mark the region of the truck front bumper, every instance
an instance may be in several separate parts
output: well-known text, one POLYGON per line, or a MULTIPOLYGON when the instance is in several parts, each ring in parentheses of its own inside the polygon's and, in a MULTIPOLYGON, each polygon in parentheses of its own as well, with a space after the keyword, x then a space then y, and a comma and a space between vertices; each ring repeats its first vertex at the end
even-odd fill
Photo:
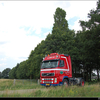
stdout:
POLYGON ((59 82, 59 84, 41 84, 39 85, 46 86, 58 86, 62 85, 62 82, 59 82))

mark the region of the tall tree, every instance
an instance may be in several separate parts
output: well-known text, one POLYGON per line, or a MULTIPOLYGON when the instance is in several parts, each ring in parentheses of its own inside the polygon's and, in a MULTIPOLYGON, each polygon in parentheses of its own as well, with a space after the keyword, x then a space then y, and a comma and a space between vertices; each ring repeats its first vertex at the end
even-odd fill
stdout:
POLYGON ((9 78, 9 73, 11 69, 9 68, 7 68, 3 70, 2 73, 2 77, 5 78, 9 78))
POLYGON ((66 12, 62 9, 58 7, 55 12, 54 19, 54 23, 55 21, 54 25, 52 32, 52 33, 56 33, 54 31, 56 30, 53 29, 57 28, 59 28, 59 30, 66 31, 65 29, 68 28, 68 24, 66 18, 65 20, 66 14, 66 12))
MULTIPOLYGON (((90 75, 90 81, 91 79, 91 71, 93 68, 93 67, 97 69, 97 73, 100 68, 100 62, 99 64, 100 56, 100 31, 99 33, 100 29, 100 0, 98 0, 97 5, 97 6, 96 10, 91 10, 89 14, 88 12, 88 18, 90 18, 89 21, 80 21, 80 24, 83 30, 84 34, 84 38, 83 38, 85 42, 84 41, 85 54, 87 55, 84 55, 86 62, 87 69, 89 69, 90 75), (87 30, 89 31, 86 31, 87 30)), ((99 72, 98 74, 98 81, 99 79, 99 72)))
POLYGON ((16 76, 18 79, 27 79, 27 75, 26 74, 28 70, 26 69, 28 68, 27 65, 27 61, 27 60, 20 63, 18 69, 17 67, 16 76))
POLYGON ((0 78, 2 78, 2 72, 0 72, 0 78))
POLYGON ((17 79, 16 73, 18 66, 19 68, 19 63, 17 63, 17 65, 11 69, 11 71, 9 73, 9 78, 12 79, 17 79))

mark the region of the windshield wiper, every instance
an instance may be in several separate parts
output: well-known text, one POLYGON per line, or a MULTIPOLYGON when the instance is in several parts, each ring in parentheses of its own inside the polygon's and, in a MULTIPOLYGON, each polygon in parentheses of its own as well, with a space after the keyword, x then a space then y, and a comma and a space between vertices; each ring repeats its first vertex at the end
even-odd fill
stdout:
POLYGON ((56 68, 52 66, 52 67, 49 68, 56 68))
POLYGON ((42 69, 52 68, 56 68, 54 67, 43 67, 42 69))
POLYGON ((41 69, 46 69, 46 67, 45 67, 41 69))
POLYGON ((44 67, 41 69, 47 69, 49 67, 44 67))

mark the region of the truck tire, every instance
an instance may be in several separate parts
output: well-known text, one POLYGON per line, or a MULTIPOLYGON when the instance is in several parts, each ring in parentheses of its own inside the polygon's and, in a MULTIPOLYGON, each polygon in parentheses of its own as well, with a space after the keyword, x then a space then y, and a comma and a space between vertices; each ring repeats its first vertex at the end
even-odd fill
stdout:
POLYGON ((66 79, 63 80, 63 85, 66 87, 70 86, 69 85, 68 80, 66 79))
POLYGON ((85 83, 84 79, 81 79, 80 82, 80 86, 84 86, 85 84, 85 83))

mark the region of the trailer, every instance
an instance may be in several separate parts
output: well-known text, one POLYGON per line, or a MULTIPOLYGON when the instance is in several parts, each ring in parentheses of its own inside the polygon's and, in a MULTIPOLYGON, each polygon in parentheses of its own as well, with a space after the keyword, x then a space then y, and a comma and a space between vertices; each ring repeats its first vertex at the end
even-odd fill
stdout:
POLYGON ((70 55, 66 54, 52 53, 49 55, 49 54, 43 58, 42 65, 41 63, 40 76, 40 84, 43 86, 47 86, 45 87, 52 86, 56 86, 65 85, 67 88, 67 86, 76 85, 83 86, 85 85, 85 81, 84 78, 80 77, 76 78, 77 77, 72 77, 72 70, 71 59, 70 55))

